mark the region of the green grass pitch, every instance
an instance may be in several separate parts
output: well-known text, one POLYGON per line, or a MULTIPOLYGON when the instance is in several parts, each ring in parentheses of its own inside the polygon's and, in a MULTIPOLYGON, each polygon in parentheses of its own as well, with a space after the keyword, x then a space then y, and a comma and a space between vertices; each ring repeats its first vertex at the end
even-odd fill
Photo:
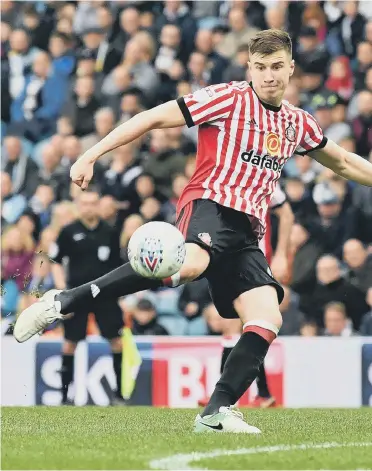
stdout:
POLYGON ((142 407, 114 407, 110 408, 88 407, 41 407, 19 408, 2 408, 2 469, 157 469, 211 469, 372 469, 372 408, 356 409, 303 409, 243 410, 248 422, 261 428, 263 433, 259 436, 224 434, 210 434, 196 435, 191 431, 196 410, 182 409, 166 409, 142 407), (153 462, 163 458, 170 458, 165 462, 153 462))

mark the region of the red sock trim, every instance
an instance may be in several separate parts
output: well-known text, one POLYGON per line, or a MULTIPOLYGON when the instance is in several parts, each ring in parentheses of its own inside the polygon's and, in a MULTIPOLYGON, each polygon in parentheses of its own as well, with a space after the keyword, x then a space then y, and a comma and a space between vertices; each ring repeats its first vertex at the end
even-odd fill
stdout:
POLYGON ((252 325, 251 325, 244 328, 243 333, 251 332, 255 333, 263 338, 270 344, 275 340, 276 336, 276 334, 270 330, 258 326, 252 325))

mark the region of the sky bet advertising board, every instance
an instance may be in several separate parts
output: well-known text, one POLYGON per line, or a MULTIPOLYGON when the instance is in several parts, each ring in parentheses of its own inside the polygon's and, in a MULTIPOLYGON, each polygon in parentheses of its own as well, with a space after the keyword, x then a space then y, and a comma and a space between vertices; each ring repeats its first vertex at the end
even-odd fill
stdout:
MULTIPOLYGON (((198 400, 210 395, 219 377, 221 346, 218 338, 212 342, 201 340, 170 342, 136 343, 142 359, 131 401, 132 405, 146 405, 180 407, 197 407, 198 400)), ((112 365, 112 360, 108 344, 102 340, 98 342, 81 342, 78 346, 75 356, 74 384, 68 390, 76 405, 84 405, 91 404, 105 406, 109 404, 111 391, 117 387, 112 365)), ((61 403, 61 371, 61 343, 54 342, 41 342, 36 345, 36 367, 35 396, 36 404, 57 405, 61 403)), ((279 404, 282 404, 283 392, 283 353, 281 344, 277 342, 272 345, 266 361, 269 385, 279 404)), ((240 400, 240 405, 247 405, 253 400, 256 393, 256 388, 255 384, 240 400)))
MULTIPOLYGON (((318 337, 314 338, 292 337, 280 337, 273 343, 265 360, 269 386, 279 405, 287 407, 353 407, 372 406, 372 337, 353 337, 347 338, 318 337)), ((162 407, 197 407, 198 400, 210 395, 219 377, 220 360, 222 349, 219 337, 136 337, 136 343, 140 356, 140 367, 129 371, 138 371, 135 382, 131 381, 133 388, 131 403, 135 405, 152 405, 162 407)), ((36 338, 22 344, 17 343, 11 336, 4 336, 1 343, 1 405, 6 406, 59 405, 61 401, 61 343, 60 339, 36 338)), ((90 405, 109 406, 111 391, 117 387, 108 343, 98 337, 79 343, 75 354, 74 381, 69 390, 70 397, 77 406, 90 405)), ((254 383, 239 401, 240 406, 248 405, 256 395, 257 389, 254 383)))

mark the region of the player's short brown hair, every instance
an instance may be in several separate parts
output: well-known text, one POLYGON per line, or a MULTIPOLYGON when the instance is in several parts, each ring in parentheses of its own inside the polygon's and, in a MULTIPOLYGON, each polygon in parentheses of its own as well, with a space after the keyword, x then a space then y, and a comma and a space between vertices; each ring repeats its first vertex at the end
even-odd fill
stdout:
POLYGON ((249 42, 249 54, 251 55, 257 53, 263 56, 269 55, 283 49, 287 51, 292 56, 292 42, 290 37, 288 33, 284 31, 277 29, 270 29, 258 32, 249 42))

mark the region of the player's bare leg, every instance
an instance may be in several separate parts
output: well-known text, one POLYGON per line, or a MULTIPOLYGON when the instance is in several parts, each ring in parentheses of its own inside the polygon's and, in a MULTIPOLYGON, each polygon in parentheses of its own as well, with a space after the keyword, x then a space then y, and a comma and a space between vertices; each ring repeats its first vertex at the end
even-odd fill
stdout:
POLYGON ((210 257, 207 251, 196 244, 186 244, 186 256, 185 261, 180 271, 171 277, 164 280, 159 280, 142 277, 135 272, 129 263, 125 264, 101 277, 78 287, 68 290, 50 290, 37 302, 21 313, 16 322, 13 334, 18 342, 24 342, 39 332, 43 331, 48 325, 58 319, 63 319, 65 315, 79 310, 94 298, 99 297, 99 300, 112 299, 131 294, 144 290, 165 286, 175 287, 186 282, 193 280, 202 274, 209 265, 210 257))
POLYGON ((217 384, 208 404, 202 413, 195 421, 195 432, 221 431, 241 433, 259 433, 258 429, 245 423, 242 416, 231 407, 250 386, 257 376, 259 369, 263 363, 269 347, 278 334, 282 321, 277 294, 274 286, 262 286, 241 294, 235 302, 237 311, 243 324, 243 333, 227 360, 221 377, 217 384))

